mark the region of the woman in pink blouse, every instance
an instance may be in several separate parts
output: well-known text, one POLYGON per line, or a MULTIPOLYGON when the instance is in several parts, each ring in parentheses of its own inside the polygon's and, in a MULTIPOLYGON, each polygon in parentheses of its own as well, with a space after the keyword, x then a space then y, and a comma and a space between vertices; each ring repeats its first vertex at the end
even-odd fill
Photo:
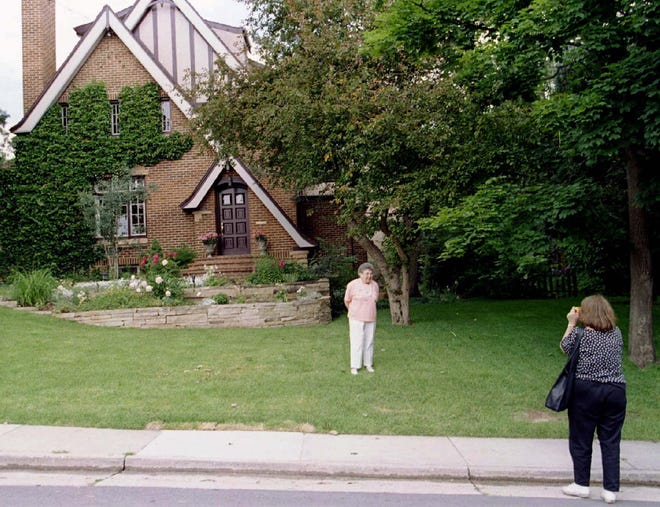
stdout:
POLYGON ((358 269, 358 278, 348 283, 344 298, 344 302, 348 310, 350 341, 350 359, 351 373, 356 376, 363 363, 368 372, 373 373, 374 337, 376 322, 376 305, 379 294, 379 286, 373 279, 373 265, 369 263, 362 263, 358 269))

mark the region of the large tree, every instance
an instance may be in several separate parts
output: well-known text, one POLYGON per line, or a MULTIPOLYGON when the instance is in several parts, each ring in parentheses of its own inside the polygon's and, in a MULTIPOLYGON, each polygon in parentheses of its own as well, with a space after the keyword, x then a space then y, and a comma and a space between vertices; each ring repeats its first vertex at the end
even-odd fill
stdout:
POLYGON ((217 142, 224 154, 241 156, 266 177, 299 190, 309 185, 331 183, 340 219, 366 251, 382 275, 388 295, 393 324, 408 324, 410 269, 417 262, 420 241, 417 220, 428 214, 433 202, 438 199, 439 180, 456 179, 445 171, 470 124, 471 106, 462 90, 439 76, 405 62, 374 58, 362 52, 362 34, 371 26, 374 10, 373 2, 356 0, 258 0, 253 3, 253 23, 257 28, 259 46, 264 49, 264 64, 239 72, 221 66, 201 91, 210 98, 198 111, 196 126, 199 132, 217 142))
POLYGON ((597 172, 612 177, 621 174, 627 188, 631 287, 629 350, 632 360, 642 367, 656 360, 652 328, 653 280, 651 260, 652 243, 649 213, 657 209, 659 184, 657 173, 651 171, 652 161, 658 161, 660 144, 660 102, 657 98, 660 70, 660 3, 652 1, 535 0, 522 2, 513 0, 463 2, 444 0, 394 0, 379 21, 379 28, 368 36, 372 52, 379 54, 407 54, 424 61, 433 60, 444 72, 451 73, 458 83, 469 88, 485 109, 510 101, 524 101, 532 105, 535 115, 555 137, 556 147, 570 157, 574 171, 589 175, 597 172))

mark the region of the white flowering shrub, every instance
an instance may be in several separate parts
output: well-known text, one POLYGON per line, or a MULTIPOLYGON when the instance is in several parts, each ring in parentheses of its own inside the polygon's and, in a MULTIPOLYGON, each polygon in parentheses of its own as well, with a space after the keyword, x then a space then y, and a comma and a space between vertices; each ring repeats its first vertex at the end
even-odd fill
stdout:
POLYGON ((183 295, 184 283, 180 275, 180 269, 173 254, 164 255, 154 254, 152 255, 143 257, 141 264, 143 274, 143 278, 133 276, 128 286, 138 293, 148 293, 160 299, 181 299, 183 295))

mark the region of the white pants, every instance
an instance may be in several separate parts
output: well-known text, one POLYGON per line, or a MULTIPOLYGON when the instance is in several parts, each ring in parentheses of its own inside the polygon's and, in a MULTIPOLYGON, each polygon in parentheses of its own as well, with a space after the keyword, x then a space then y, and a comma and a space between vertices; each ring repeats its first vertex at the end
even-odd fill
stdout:
POLYGON ((352 319, 349 319, 350 345, 350 364, 352 369, 360 369, 363 363, 365 367, 373 367, 374 345, 374 338, 376 322, 365 322, 352 319))

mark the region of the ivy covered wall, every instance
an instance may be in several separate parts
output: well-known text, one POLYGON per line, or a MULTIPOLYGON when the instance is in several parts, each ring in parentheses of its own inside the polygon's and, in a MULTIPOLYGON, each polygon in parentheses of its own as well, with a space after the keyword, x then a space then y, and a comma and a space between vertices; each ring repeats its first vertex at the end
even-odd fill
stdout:
POLYGON ((96 241, 84 222, 78 201, 80 191, 89 191, 94 182, 116 172, 122 167, 153 166, 164 160, 178 160, 194 145, 190 135, 178 132, 162 134, 160 89, 155 83, 123 88, 120 94, 120 135, 110 135, 110 104, 105 85, 98 82, 70 91, 68 105, 68 129, 63 128, 60 103, 53 105, 32 132, 15 138, 16 157, 15 166, 4 170, 0 176, 3 204, 0 214, 0 275, 13 267, 24 269, 48 267, 57 275, 83 270, 100 257, 95 247, 96 241))

